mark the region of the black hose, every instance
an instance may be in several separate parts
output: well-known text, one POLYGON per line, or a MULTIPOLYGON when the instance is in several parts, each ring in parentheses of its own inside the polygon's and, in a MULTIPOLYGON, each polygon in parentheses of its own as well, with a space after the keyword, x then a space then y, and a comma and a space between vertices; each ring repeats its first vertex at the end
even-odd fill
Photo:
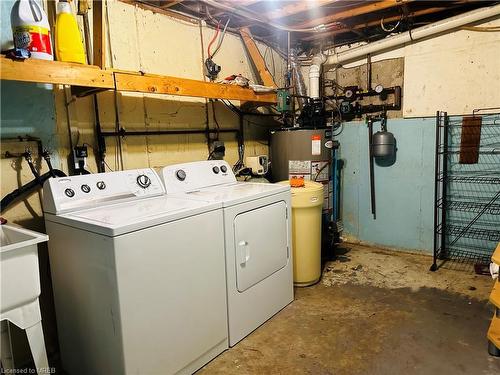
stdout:
POLYGON ((54 176, 59 177, 66 177, 65 173, 57 169, 52 169, 51 171, 37 177, 31 181, 8 194, 1 200, 0 205, 0 211, 3 211, 15 201, 21 197, 34 190, 42 186, 45 181, 54 176))
POLYGON ((57 177, 55 173, 54 172, 53 166, 52 166, 50 158, 50 154, 48 152, 44 152, 42 155, 47 164, 47 165, 49 169, 49 173, 50 173, 52 177, 57 177))
POLYGON ((39 179, 40 177, 39 173, 37 172, 32 159, 31 154, 29 151, 27 153, 26 151, 23 155, 29 166, 32 173, 35 177, 35 179, 39 179))

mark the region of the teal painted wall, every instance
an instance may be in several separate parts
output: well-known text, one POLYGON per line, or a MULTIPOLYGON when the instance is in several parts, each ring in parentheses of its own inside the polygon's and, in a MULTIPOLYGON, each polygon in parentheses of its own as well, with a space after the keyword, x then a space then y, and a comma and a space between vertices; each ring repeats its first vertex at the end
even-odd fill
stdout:
MULTIPOLYGON (((397 157, 394 165, 382 167, 375 164, 375 182, 377 217, 375 221, 371 215, 368 149, 368 130, 365 122, 349 122, 344 124, 344 128, 338 139, 341 145, 339 155, 344 161, 343 177, 341 195, 341 215, 344 225, 344 234, 359 240, 384 246, 414 250, 432 251, 433 241, 434 156, 435 140, 435 119, 431 118, 419 119, 388 119, 388 130, 394 134, 397 141, 397 157)), ((380 126, 378 122, 374 126, 374 132, 379 130, 380 126)))

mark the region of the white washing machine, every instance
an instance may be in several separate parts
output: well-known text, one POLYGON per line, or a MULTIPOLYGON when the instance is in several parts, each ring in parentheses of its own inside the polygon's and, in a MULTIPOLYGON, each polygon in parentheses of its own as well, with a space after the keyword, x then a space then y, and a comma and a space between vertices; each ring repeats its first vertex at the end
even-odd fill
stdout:
POLYGON ((224 256, 223 217, 220 204, 204 202, 165 196, 160 178, 153 169, 136 170, 48 179, 44 187, 44 208, 47 231, 50 235, 49 248, 59 339, 63 366, 71 375, 148 374, 163 374, 192 373, 223 351, 228 348, 227 313, 224 256))
POLYGON ((162 174, 168 196, 179 196, 188 197, 196 201, 221 202, 223 207, 227 287, 229 346, 234 345, 287 305, 293 301, 293 271, 291 255, 291 220, 290 187, 282 185, 273 184, 237 182, 230 166, 223 160, 188 163, 168 166, 163 169, 162 174))

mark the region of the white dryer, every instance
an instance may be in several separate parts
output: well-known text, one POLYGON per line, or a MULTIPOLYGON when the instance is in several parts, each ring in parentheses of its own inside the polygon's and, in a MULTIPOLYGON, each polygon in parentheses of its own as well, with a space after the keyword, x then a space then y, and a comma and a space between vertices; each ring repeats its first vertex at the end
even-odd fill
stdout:
POLYGON ((163 374, 192 373, 228 347, 224 257, 223 218, 220 204, 202 202, 165 196, 160 178, 153 169, 137 170, 49 179, 44 186, 44 208, 47 231, 50 235, 49 250, 60 347, 63 366, 71 375, 90 374, 163 374))
POLYGON ((224 215, 224 225, 227 289, 229 345, 234 345, 287 305, 293 301, 293 272, 291 254, 291 219, 290 188, 284 185, 272 184, 237 182, 230 166, 224 160, 195 162, 168 166, 161 171, 168 196, 187 197, 196 201, 217 202, 222 203, 224 215))

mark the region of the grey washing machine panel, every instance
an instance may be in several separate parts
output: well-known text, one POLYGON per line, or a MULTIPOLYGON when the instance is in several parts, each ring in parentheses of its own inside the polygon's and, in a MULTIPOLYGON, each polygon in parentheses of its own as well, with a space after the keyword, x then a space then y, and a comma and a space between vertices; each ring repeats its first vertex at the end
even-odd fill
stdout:
POLYGON ((289 251, 287 241, 287 207, 285 202, 282 201, 239 214, 234 218, 235 263, 237 288, 239 292, 243 292, 260 282, 287 265, 289 256, 289 251))

